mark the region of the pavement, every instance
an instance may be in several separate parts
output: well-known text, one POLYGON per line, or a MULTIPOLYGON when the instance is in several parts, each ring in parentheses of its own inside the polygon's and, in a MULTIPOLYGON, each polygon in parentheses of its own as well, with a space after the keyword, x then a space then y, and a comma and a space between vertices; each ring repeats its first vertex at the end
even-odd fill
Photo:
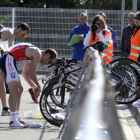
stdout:
MULTIPOLYGON (((21 75, 20 75, 22 86, 23 84, 24 91, 21 98, 20 115, 25 122, 30 123, 36 123, 42 125, 42 127, 38 128, 30 128, 14 129, 9 127, 9 123, 10 117, 8 116, 0 116, 0 140, 26 140, 24 139, 33 140, 57 140, 59 129, 59 127, 57 127, 53 126, 48 123, 47 123, 45 119, 29 119, 24 117, 25 110, 26 111, 28 111, 32 109, 38 107, 36 106, 38 105, 33 102, 29 93, 28 90, 30 87, 25 81, 21 75), (48 128, 49 127, 51 128, 48 128)), ((8 97, 9 95, 7 93, 7 103, 8 101, 8 97)), ((0 112, 2 109, 1 104, 0 106, 0 112)), ((38 75, 38 77, 42 76, 43 75, 38 75)), ((43 86, 43 84, 39 83, 43 86)))
POLYGON ((138 124, 140 124, 140 108, 137 108, 133 107, 130 103, 128 106, 132 113, 135 119, 137 120, 138 124))
MULTIPOLYGON (((32 100, 28 91, 28 90, 30 87, 25 81, 21 75, 20 75, 22 86, 23 84, 24 91, 21 100, 20 112, 20 116, 26 121, 24 122, 30 123, 32 122, 43 125, 39 128, 30 128, 14 129, 9 127, 9 121, 10 117, 8 116, 0 116, 0 140, 23 140, 27 139, 32 140, 58 140, 59 127, 52 126, 52 125, 47 122, 46 121, 45 119, 41 118, 42 119, 25 118, 24 115, 25 112, 37 107, 37 103, 36 105, 32 100)), ((125 140, 140 140, 140 126, 139 128, 140 121, 139 110, 131 107, 131 105, 118 105, 116 106, 119 118, 123 131, 125 138, 125 140)), ((37 76, 38 78, 44 76, 39 74, 37 76)), ((7 93, 7 103, 8 101, 8 97, 9 95, 7 93)), ((40 83, 43 88, 43 85, 40 81, 40 83)), ((0 110, 2 110, 2 108, 0 105, 0 110)))
POLYGON ((135 117, 130 107, 132 105, 116 105, 117 111, 119 118, 120 123, 122 127, 123 132, 125 139, 126 140, 140 140, 140 127, 139 123, 135 117))

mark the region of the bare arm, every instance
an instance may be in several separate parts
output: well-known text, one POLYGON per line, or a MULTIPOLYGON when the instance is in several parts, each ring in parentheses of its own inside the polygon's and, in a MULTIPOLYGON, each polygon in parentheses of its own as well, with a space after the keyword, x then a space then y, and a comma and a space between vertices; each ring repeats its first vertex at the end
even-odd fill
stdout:
POLYGON ((22 73, 22 75, 27 82, 31 87, 34 87, 35 85, 33 81, 32 81, 28 75, 28 69, 30 69, 30 63, 26 63, 24 66, 22 73))
POLYGON ((40 62, 41 56, 41 52, 38 51, 38 49, 30 48, 29 48, 27 52, 28 56, 29 58, 29 56, 32 57, 32 61, 30 62, 25 64, 23 69, 22 74, 25 79, 31 87, 36 86, 37 86, 37 89, 39 93, 41 90, 41 88, 36 76, 36 68, 39 62, 40 62))

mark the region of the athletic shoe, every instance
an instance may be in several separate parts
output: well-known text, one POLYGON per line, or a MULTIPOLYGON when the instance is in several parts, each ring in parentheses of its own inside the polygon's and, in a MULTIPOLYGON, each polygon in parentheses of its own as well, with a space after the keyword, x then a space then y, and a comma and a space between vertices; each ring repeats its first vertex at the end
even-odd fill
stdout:
POLYGON ((137 101, 132 104, 132 106, 136 108, 140 108, 140 100, 137 101))
POLYGON ((28 127, 29 127, 28 123, 27 123, 23 121, 19 121, 20 123, 28 127))
POLYGON ((38 95, 36 94, 35 93, 33 88, 31 88, 30 87, 29 92, 31 96, 33 101, 38 104, 38 95))
POLYGON ((18 121, 10 121, 9 126, 13 128, 27 128, 29 126, 25 125, 24 125, 18 121))
POLYGON ((4 107, 2 111, 1 117, 2 116, 10 116, 10 111, 8 107, 4 107))
POLYGON ((22 124, 28 127, 29 127, 29 124, 27 123, 20 117, 18 121, 22 124))

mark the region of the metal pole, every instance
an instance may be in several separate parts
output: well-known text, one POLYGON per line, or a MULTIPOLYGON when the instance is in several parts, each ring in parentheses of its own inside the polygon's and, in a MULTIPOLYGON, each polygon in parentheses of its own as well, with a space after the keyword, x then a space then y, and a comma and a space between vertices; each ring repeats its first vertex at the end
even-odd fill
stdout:
POLYGON ((133 5, 132 6, 132 10, 135 14, 137 11, 137 0, 132 0, 133 5))
MULTIPOLYGON (((12 28, 14 28, 14 24, 15 14, 15 8, 12 8, 12 28)), ((14 42, 14 40, 12 43, 13 46, 14 42)))
POLYGON ((122 37, 122 33, 124 26, 124 21, 125 9, 125 0, 120 1, 122 2, 121 7, 121 39, 122 37))

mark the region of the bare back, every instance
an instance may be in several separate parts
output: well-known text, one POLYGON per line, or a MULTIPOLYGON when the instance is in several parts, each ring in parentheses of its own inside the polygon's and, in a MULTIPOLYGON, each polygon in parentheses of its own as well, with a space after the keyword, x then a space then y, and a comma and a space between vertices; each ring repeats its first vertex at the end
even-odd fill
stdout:
POLYGON ((14 33, 14 29, 5 29, 5 28, 1 30, 2 34, 1 32, 1 41, 8 41, 8 45, 9 47, 12 46, 12 42, 13 42, 15 38, 14 33))

